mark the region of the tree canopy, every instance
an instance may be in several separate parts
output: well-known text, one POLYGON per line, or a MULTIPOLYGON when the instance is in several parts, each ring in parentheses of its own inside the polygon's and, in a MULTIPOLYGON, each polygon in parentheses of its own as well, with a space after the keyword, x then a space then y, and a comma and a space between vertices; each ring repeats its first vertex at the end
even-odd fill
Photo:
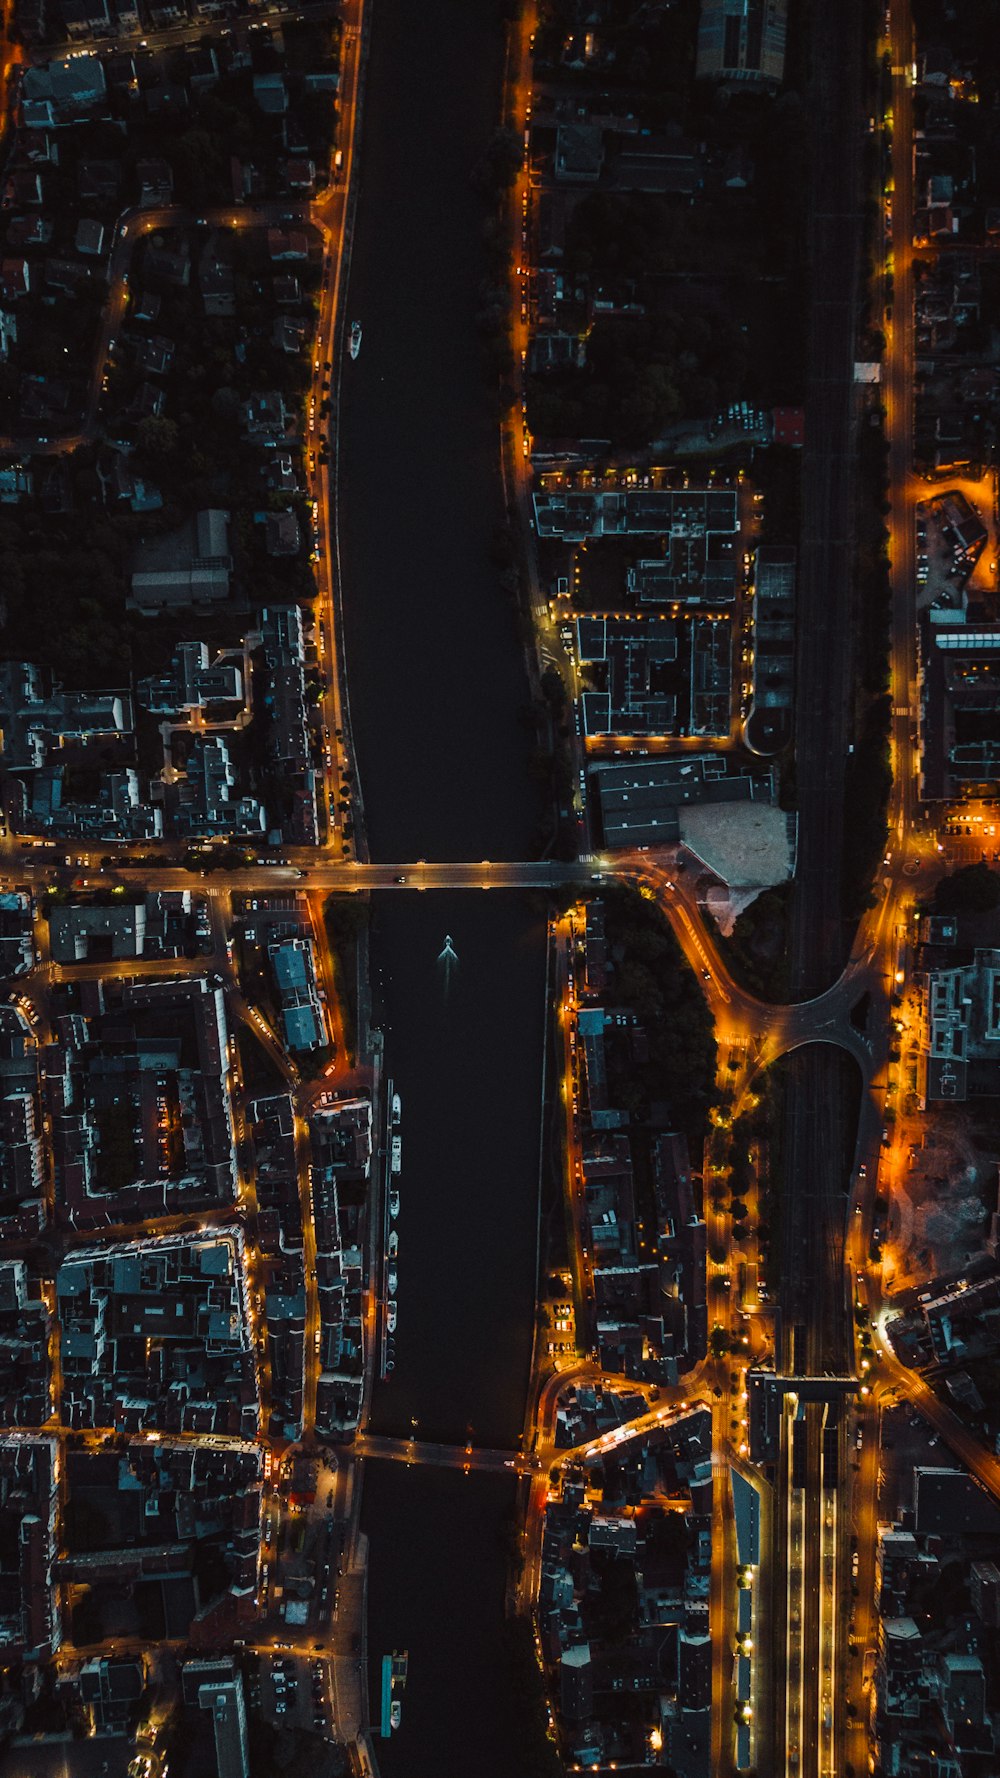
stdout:
POLYGON ((990 868, 984 860, 961 868, 940 880, 935 889, 934 898, 935 912, 944 913, 967 911, 972 912, 988 912, 1000 906, 1000 873, 990 868))

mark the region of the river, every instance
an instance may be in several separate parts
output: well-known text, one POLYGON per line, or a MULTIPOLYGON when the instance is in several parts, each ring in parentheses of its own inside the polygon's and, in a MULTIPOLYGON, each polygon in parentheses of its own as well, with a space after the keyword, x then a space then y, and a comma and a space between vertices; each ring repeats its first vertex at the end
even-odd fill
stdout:
MULTIPOLYGON (((498 117, 503 41, 497 0, 375 0, 348 311, 364 324, 362 355, 345 366, 341 420, 340 516, 348 679, 368 841, 373 860, 530 857, 539 810, 523 713, 529 696, 512 603, 501 587, 489 546, 503 515, 496 410, 474 324, 482 266, 483 210, 468 177, 498 117)), ((522 1424, 533 1315, 544 986, 545 910, 529 898, 498 893, 393 894, 375 898, 373 929, 374 1002, 386 1033, 386 1063, 404 1099, 396 1372, 374 1395, 374 1429, 458 1442, 513 1445, 522 1424), (447 973, 438 959, 450 933, 459 967, 447 973)), ((505 1524, 514 1514, 514 1486, 502 1477, 367 1463, 362 1524, 370 1536, 370 1693, 376 1710, 380 1653, 407 1646, 411 1665, 400 1734, 377 1748, 385 1778, 507 1774, 516 1769, 512 1698, 507 1684, 502 1640, 505 1524)))

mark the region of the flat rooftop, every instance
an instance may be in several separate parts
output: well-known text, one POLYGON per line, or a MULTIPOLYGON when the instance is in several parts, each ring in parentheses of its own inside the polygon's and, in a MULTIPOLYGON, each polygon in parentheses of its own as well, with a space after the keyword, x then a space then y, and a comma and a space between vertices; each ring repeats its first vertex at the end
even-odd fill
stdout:
POLYGON ((793 874, 795 858, 795 816, 786 811, 762 802, 745 802, 713 807, 688 807, 681 812, 679 819, 681 841, 733 890, 770 887, 790 879, 793 874))
POLYGON ((729 621, 700 613, 680 617, 640 614, 579 616, 576 623, 578 660, 589 668, 592 685, 581 697, 584 731, 589 736, 678 736, 694 734, 725 737, 730 733, 732 681, 732 630, 729 621))
POLYGON ((682 837, 681 813, 697 805, 718 809, 720 805, 747 804, 770 808, 775 796, 773 773, 727 754, 713 753, 603 764, 590 773, 598 791, 606 846, 615 849, 674 844, 682 837))
POLYGON ((780 751, 791 738, 794 691, 796 551, 791 547, 769 546, 757 550, 755 573, 753 702, 746 726, 746 744, 757 754, 772 755, 780 751))
POLYGON ((738 495, 736 489, 640 489, 577 490, 570 488, 541 489, 532 496, 538 537, 581 541, 602 536, 687 534, 692 536, 719 533, 733 537, 739 530, 738 495))

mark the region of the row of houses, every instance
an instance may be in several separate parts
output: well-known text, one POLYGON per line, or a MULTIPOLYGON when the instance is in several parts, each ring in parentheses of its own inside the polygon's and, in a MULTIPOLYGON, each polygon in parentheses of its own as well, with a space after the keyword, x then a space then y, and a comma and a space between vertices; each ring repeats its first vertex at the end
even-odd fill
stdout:
POLYGON ((648 1147, 655 1240, 652 1253, 639 1241, 635 1163, 629 1116, 609 1103, 606 1045, 611 1040, 645 1052, 645 1034, 632 1013, 606 1010, 602 1003, 609 975, 602 903, 588 902, 584 938, 583 993, 574 1010, 580 1138, 581 1197, 584 1245, 593 1258, 595 1345, 604 1369, 629 1376, 672 1380, 704 1352, 707 1335, 705 1280, 705 1231, 684 1136, 666 1129, 642 1133, 644 1148, 648 1147))
MULTIPOLYGON (((7 1663, 44 1663, 58 1650, 72 1609, 86 1596, 93 1640, 100 1640, 130 1620, 139 1634, 156 1623, 162 1635, 206 1648, 253 1621, 259 1567, 263 1457, 256 1445, 235 1443, 208 1447, 168 1440, 127 1442, 117 1450, 60 1449, 55 1437, 10 1432, 0 1437, 0 1638, 7 1663)), ((144 1656, 108 1654, 62 1663, 58 1677, 60 1699, 88 1734, 125 1734, 136 1728, 148 1678, 144 1656)))
POLYGON ((711 1643, 709 1629, 712 1493, 710 1412, 700 1406, 671 1417, 657 1429, 624 1438, 625 1429, 588 1453, 585 1463, 567 1460, 554 1475, 544 1511, 537 1621, 541 1651, 564 1759, 578 1769, 636 1765, 668 1766, 681 1778, 707 1778, 711 1768, 711 1643))
POLYGON ((359 1424, 364 1383, 363 1226, 372 1158, 372 1110, 369 1098, 337 1098, 321 1094, 308 1118, 307 1181, 302 1176, 296 1148, 294 1108, 289 1094, 278 1094, 252 1101, 248 1111, 254 1134, 258 1206, 257 1246, 265 1270, 264 1319, 271 1380, 271 1433, 294 1439, 301 1435, 305 1365, 316 1364, 316 1426, 319 1436, 338 1442, 350 1439, 359 1424), (306 1302, 301 1209, 304 1184, 308 1189, 316 1246, 315 1264, 319 1319, 316 1350, 305 1351, 306 1302))
POLYGON ((270 1376, 270 1407, 269 1436, 296 1441, 302 1433, 305 1378, 306 1289, 299 1174, 296 1148, 294 1107, 289 1093, 278 1093, 253 1099, 248 1107, 248 1120, 253 1134, 258 1211, 256 1234, 257 1255, 263 1270, 263 1330, 257 1336, 267 1354, 270 1376))
POLYGON ((39 1061, 37 1041, 24 1003, 0 1005, 0 1214, 4 1235, 12 1239, 30 1240, 41 1232, 46 1222, 45 1198, 46 1166, 39 1088, 39 1061))
POLYGON ((992 1501, 963 1470, 917 1466, 912 1475, 912 1501, 897 1519, 878 1525, 876 1554, 877 1660, 868 1701, 876 1762, 887 1775, 919 1770, 930 1778, 976 1778, 994 1769, 1000 1740, 1000 1699, 997 1695, 992 1649, 1000 1616, 1000 1572, 995 1565, 1000 1546, 1000 1515, 992 1501), (953 1589, 939 1585, 945 1570, 960 1583, 969 1604, 959 1604, 953 1589))
POLYGON ((246 1443, 203 1445, 166 1439, 127 1442, 121 1451, 68 1450, 64 1458, 66 1507, 57 1576, 71 1600, 82 1588, 102 1616, 101 1631, 106 1634, 120 1612, 122 1598, 132 1598, 141 1613, 152 1594, 160 1606, 166 1637, 189 1637, 195 1645, 208 1646, 254 1620, 260 1560, 264 1459, 258 1445, 246 1443))
POLYGON ((258 1431, 259 1397, 246 1294, 246 1260, 242 1230, 236 1226, 201 1235, 143 1239, 78 1249, 58 1267, 55 1298, 60 1325, 63 1424, 79 1429, 215 1433, 255 1440, 258 1431))
POLYGON ((364 1302, 365 1273, 363 1233, 372 1164, 372 1105, 368 1097, 338 1098, 323 1094, 309 1117, 310 1164, 319 1310, 319 1365, 316 1402, 317 1433, 338 1442, 351 1438, 359 1423, 363 1397, 365 1353, 364 1302))
POLYGON ((222 986, 204 976, 125 981, 111 1004, 107 1004, 102 980, 85 984, 87 1009, 61 1014, 43 1053, 46 1107, 51 1124, 56 1212, 59 1219, 80 1230, 143 1222, 158 1215, 181 1214, 234 1202, 237 1174, 229 1073, 229 1037, 222 986))
MULTIPOLYGON (((210 662, 203 642, 181 643, 168 671, 139 681, 136 701, 160 716, 174 716, 192 730, 185 747, 171 748, 170 768, 148 781, 136 764, 134 703, 130 691, 65 692, 49 683, 40 668, 28 662, 0 662, 0 762, 11 783, 18 827, 58 838, 96 842, 156 839, 168 831, 190 839, 258 837, 275 828, 278 838, 305 845, 318 843, 320 787, 306 697, 306 638, 299 606, 265 607, 245 643, 257 677, 258 719, 262 730, 261 763, 274 782, 273 813, 243 786, 231 739, 212 726, 237 727, 231 712, 249 703, 250 687, 242 667, 210 662), (97 790, 88 801, 75 793, 71 766, 87 762, 95 768, 97 790), (104 764, 108 749, 119 758, 115 765, 104 764)), ((227 515, 205 513, 198 520, 218 520, 219 543, 181 568, 147 571, 132 578, 190 588, 198 576, 220 576, 228 587, 228 557, 221 553, 227 515)))

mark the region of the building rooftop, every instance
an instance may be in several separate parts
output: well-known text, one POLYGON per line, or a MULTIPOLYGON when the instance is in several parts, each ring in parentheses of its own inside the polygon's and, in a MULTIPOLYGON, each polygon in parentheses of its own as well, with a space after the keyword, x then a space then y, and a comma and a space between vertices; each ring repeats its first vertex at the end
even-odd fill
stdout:
POLYGON ((738 498, 735 490, 725 488, 705 490, 646 489, 576 490, 556 487, 536 491, 532 498, 538 536, 576 541, 603 536, 652 535, 700 536, 731 535, 738 530, 738 498))
POLYGON ((62 1411, 66 1423, 74 1427, 115 1428, 126 1431, 213 1432, 255 1438, 258 1426, 257 1380, 248 1322, 242 1230, 219 1228, 206 1235, 158 1238, 78 1249, 59 1266, 56 1279, 56 1300, 62 1331, 62 1411))
POLYGON ((745 730, 747 744, 754 753, 769 756, 779 753, 791 740, 794 692, 796 551, 790 547, 766 546, 756 551, 755 566, 753 700, 745 730))
POLYGON ((702 0, 697 45, 696 77, 741 83, 779 85, 783 79, 787 29, 787 0, 702 0))
POLYGON ((590 681, 580 698, 586 735, 596 738, 612 735, 630 737, 700 735, 726 737, 731 732, 732 636, 730 623, 695 612, 681 617, 635 615, 578 617, 576 627, 577 653, 590 681))
POLYGON ((688 806, 679 813, 680 837, 686 846, 733 891, 756 890, 788 881, 794 873, 796 844, 796 816, 768 802, 744 802, 715 806, 688 806))
POLYGON ((925 1014, 922 1029, 923 1040, 919 1061, 920 1089, 926 1100, 963 1102, 970 1095, 996 1096, 1000 1091, 1000 950, 993 948, 976 949, 971 964, 929 972, 924 990, 925 1014))
POLYGON ((228 1037, 222 989, 201 975, 126 980, 113 1005, 89 1017, 77 1012, 60 1021, 57 1041, 46 1050, 46 1089, 51 1120, 57 1210, 62 1220, 80 1228, 105 1226, 113 1202, 120 1220, 141 1222, 152 1216, 204 1208, 231 1201, 237 1178, 228 1075, 228 1037))
POLYGON ((57 1444, 54 1438, 18 1433, 0 1434, 0 1639, 7 1661, 47 1659, 60 1644, 60 1622, 54 1595, 54 1571, 57 1552, 56 1527, 57 1495, 57 1444))
POLYGON ((775 800, 775 786, 772 772, 724 753, 686 754, 667 757, 632 759, 626 762, 603 763, 591 769, 591 781, 597 785, 605 843, 613 849, 674 844, 682 837, 681 812, 697 805, 714 806, 744 803, 769 807, 775 800))

